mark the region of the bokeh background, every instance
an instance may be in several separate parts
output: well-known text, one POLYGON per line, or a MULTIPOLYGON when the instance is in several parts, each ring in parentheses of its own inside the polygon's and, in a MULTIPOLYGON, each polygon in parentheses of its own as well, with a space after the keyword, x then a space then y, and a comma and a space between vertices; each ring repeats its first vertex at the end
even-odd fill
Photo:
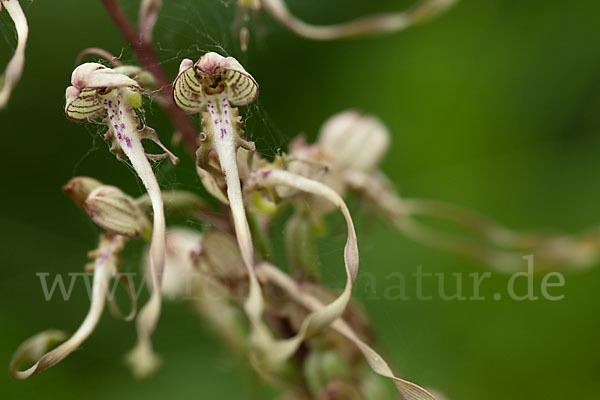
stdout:
MULTIPOLYGON (((393 131, 393 143, 382 167, 405 196, 441 199, 475 208, 517 229, 554 228, 573 233, 600 222, 598 173, 600 149, 600 30, 598 26, 600 3, 594 0, 558 1, 464 0, 442 18, 398 34, 366 39, 318 43, 297 38, 265 14, 262 18, 263 37, 254 34, 248 54, 240 54, 234 29, 235 0, 184 0, 166 1, 155 32, 158 54, 172 77, 182 57, 198 58, 205 51, 218 51, 238 57, 261 85, 260 105, 247 108, 249 135, 268 156, 284 150, 289 139, 301 132, 314 139, 322 122, 331 114, 351 107, 378 115, 393 131)), ((24 75, 6 110, 0 111, 2 147, 0 322, 0 363, 7 367, 11 354, 23 340, 48 327, 75 330, 89 307, 84 288, 77 284, 71 301, 45 301, 36 272, 62 273, 83 271, 87 251, 96 246, 98 231, 59 189, 74 175, 90 175, 137 195, 144 192, 133 173, 110 154, 100 136, 101 127, 72 124, 63 116, 64 94, 78 52, 85 47, 102 47, 134 63, 135 59, 98 1, 22 1, 31 29, 24 75)), ((487 301, 393 301, 372 298, 360 285, 354 294, 369 313, 385 354, 402 376, 461 400, 600 399, 600 323, 598 318, 600 269, 567 273, 563 301, 520 302, 508 299, 494 301, 489 294, 505 289, 507 277, 495 274, 486 287, 487 301)), ((166 304, 154 341, 165 365, 153 378, 136 383, 121 359, 135 341, 134 326, 105 313, 97 330, 81 349, 53 369, 22 383, 0 374, 0 397, 7 399, 51 398, 56 399, 127 399, 200 398, 227 399, 270 398, 270 391, 255 383, 210 330, 186 304, 166 304)), ((376 275, 379 291, 386 289, 386 275, 397 270, 409 274, 420 264, 427 272, 484 272, 485 267, 414 244, 383 223, 373 222, 356 209, 361 247, 362 269, 376 275)), ((398 10, 410 5, 410 1, 288 0, 291 8, 304 19, 317 23, 342 21, 369 12, 398 10)), ((163 187, 199 190, 191 162, 186 156, 177 170, 163 163, 158 171, 163 187)), ((334 225, 322 242, 324 274, 340 269, 343 231, 334 225)), ((17 41, 5 12, 0 14, 0 65, 5 65, 17 41)), ((174 130, 159 109, 150 109, 146 119, 167 142, 174 130)), ((134 271, 141 248, 133 246, 124 262, 134 271)), ((134 18, 140 1, 122 0, 124 8, 134 18)), ((181 156, 186 152, 181 146, 174 147, 181 156)))

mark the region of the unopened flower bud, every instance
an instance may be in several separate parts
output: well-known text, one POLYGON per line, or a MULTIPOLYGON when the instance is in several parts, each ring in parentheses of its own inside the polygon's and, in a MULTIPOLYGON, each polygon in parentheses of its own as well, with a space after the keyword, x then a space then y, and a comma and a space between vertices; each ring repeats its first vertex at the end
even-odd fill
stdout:
MULTIPOLYGON (((179 228, 168 230, 166 234, 166 243, 165 264, 162 281, 161 292, 164 296, 171 300, 180 299, 188 297, 192 297, 194 268, 194 262, 193 258, 195 254, 200 252, 201 248, 202 235, 198 232, 190 229, 179 228)), ((146 259, 146 270, 149 275, 151 269, 150 260, 146 259)))
POLYGON ((100 186, 91 192, 84 204, 84 209, 93 221, 98 225, 109 232, 129 237, 135 237, 148 236, 151 229, 150 223, 141 209, 132 198, 124 193, 118 188, 111 186, 100 186))
POLYGON ((369 170, 375 167, 380 161, 388 148, 390 137, 389 132, 380 120, 374 117, 362 114, 356 111, 346 111, 335 115, 325 122, 320 132, 318 142, 329 157, 340 167, 361 170, 369 170))
POLYGON ((350 369, 346 362, 337 352, 329 350, 321 351, 316 350, 310 353, 306 359, 304 365, 304 372, 305 378, 311 391, 315 397, 324 390, 328 384, 333 380, 348 377, 350 374, 350 369))
POLYGON ((88 197, 93 190, 102 185, 102 183, 95 179, 90 177, 81 176, 72 178, 69 182, 62 187, 63 191, 80 207, 83 208, 85 202, 88 197))

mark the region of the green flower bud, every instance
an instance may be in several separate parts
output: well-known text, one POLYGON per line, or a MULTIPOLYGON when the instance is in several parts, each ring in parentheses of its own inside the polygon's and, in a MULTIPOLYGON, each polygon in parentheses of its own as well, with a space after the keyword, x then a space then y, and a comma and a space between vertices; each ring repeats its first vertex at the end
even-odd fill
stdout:
POLYGON ((84 203, 84 208, 86 212, 95 223, 109 232, 129 237, 149 237, 152 227, 142 210, 131 197, 127 195, 117 188, 112 186, 100 186, 92 191, 84 203))

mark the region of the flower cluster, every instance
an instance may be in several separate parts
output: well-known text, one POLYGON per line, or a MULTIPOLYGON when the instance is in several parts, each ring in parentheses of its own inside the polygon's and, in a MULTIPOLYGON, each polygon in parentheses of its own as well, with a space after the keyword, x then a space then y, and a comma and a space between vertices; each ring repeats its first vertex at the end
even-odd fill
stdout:
MULTIPOLYGON (((255 151, 255 145, 245 137, 242 107, 256 101, 260 90, 257 81, 236 59, 211 52, 201 55, 197 61, 182 59, 177 77, 169 83, 156 63, 140 66, 124 65, 104 50, 92 48, 82 51, 81 58, 92 53, 108 59, 114 67, 88 62, 75 67, 65 94, 65 118, 78 123, 102 123, 105 127, 104 137, 117 159, 132 166, 147 192, 136 199, 118 188, 89 177, 74 177, 63 188, 66 194, 102 229, 97 248, 88 254, 93 261, 88 267, 94 277, 90 309, 77 331, 72 336, 52 329, 33 336, 18 348, 9 366, 13 378, 26 379, 61 362, 90 336, 103 313, 109 283, 118 276, 123 248, 132 240, 146 241, 149 247, 140 263, 153 293, 138 313, 131 286, 132 311, 127 315, 115 314, 132 321, 135 317, 138 340, 126 358, 135 376, 146 377, 161 365, 151 340, 158 323, 163 299, 189 301, 234 350, 248 360, 259 376, 282 390, 285 399, 394 399, 376 375, 390 379, 404 400, 433 400, 432 393, 397 376, 374 348, 375 339, 365 315, 350 297, 359 269, 359 248, 353 218, 344 198, 351 193, 408 236, 425 244, 472 258, 502 270, 516 269, 523 251, 535 254, 539 265, 592 266, 600 257, 600 241, 595 233, 576 236, 517 233, 473 212, 443 203, 400 197, 379 167, 390 143, 390 132, 378 118, 353 110, 341 112, 324 123, 315 143, 307 143, 303 136, 293 139, 287 152, 266 160, 255 151), (193 192, 161 190, 152 163, 168 158, 175 165, 179 159, 165 147, 154 129, 139 117, 144 105, 143 96, 150 96, 168 112, 175 125, 193 134, 186 142, 191 145, 199 181, 221 206, 219 212, 193 192), (321 285, 315 241, 327 215, 339 210, 347 228, 343 254, 345 282, 341 291, 321 285), (275 220, 286 217, 285 242, 288 269, 274 265, 271 245, 275 220), (433 230, 416 217, 434 217, 464 228, 471 236, 465 239, 433 230), (165 224, 167 211, 206 223, 202 230, 165 224), (163 153, 151 154, 144 149, 144 140, 153 142, 163 153), (187 116, 198 120, 194 126, 187 116)), ((264 9, 293 31, 305 37, 322 40, 403 29, 447 8, 454 0, 423 0, 407 13, 369 17, 334 26, 315 27, 293 17, 282 0, 238 0, 242 13, 264 9)), ((18 0, 0 0, 14 21, 19 37, 17 49, 7 68, 0 92, 0 107, 4 106, 23 69, 27 24, 18 0)), ((145 54, 139 59, 152 60, 152 32, 163 2, 159 0, 142 0, 139 30, 129 43, 145 54)), ((248 28, 241 27, 242 48, 247 48, 248 28)), ((113 0, 103 1, 114 15, 120 15, 113 0)))

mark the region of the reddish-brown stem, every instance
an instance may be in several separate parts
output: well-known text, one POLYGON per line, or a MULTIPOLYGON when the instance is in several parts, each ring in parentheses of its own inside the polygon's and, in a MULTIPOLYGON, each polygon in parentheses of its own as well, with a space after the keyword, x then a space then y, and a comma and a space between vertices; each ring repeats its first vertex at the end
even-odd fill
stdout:
POLYGON ((159 83, 165 99, 163 108, 176 128, 181 134, 184 141, 189 151, 195 156, 195 152, 197 147, 197 132, 192 122, 186 114, 178 108, 173 101, 171 93, 171 81, 161 67, 158 61, 151 43, 147 43, 143 41, 139 33, 121 7, 117 0, 101 0, 107 11, 130 46, 137 56, 142 66, 156 77, 159 83))

